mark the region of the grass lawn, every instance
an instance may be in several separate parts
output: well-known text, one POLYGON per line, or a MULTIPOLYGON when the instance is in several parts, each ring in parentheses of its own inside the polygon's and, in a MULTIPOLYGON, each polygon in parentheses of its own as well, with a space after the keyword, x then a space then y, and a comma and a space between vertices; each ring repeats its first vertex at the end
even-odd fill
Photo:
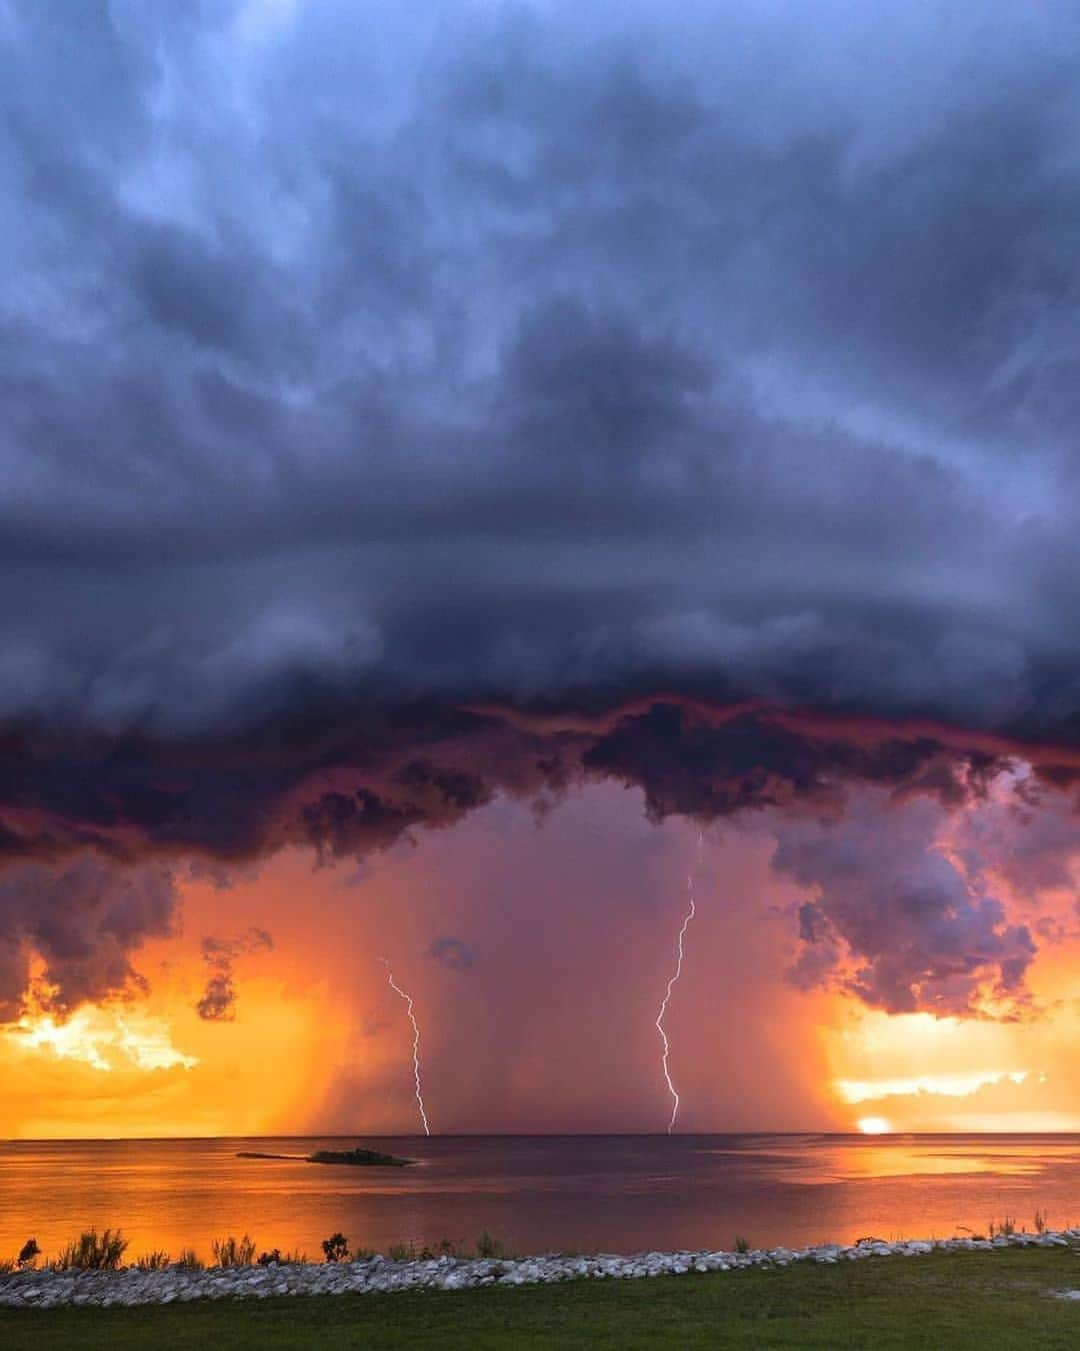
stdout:
POLYGON ((1021 1350, 1080 1347, 1080 1304, 1049 1298, 1050 1291, 1080 1287, 1080 1249, 1008 1250, 992 1253, 964 1253, 870 1260, 833 1267, 804 1264, 781 1270, 757 1270, 628 1281, 590 1281, 555 1286, 203 1303, 131 1309, 0 1310, 0 1346, 7 1351, 75 1351, 192 1348, 209 1351, 311 1347, 437 1351, 441 1348, 644 1348, 856 1348, 879 1351, 895 1348, 1021 1350))

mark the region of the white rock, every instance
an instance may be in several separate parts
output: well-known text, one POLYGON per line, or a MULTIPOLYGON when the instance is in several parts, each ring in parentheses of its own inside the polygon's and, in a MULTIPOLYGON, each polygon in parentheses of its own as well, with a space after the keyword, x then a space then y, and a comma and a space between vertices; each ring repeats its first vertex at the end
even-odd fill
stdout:
MULTIPOLYGON (((891 1256, 917 1257, 938 1250, 992 1251, 1005 1246, 1075 1246, 1080 1229, 998 1237, 994 1242, 964 1238, 928 1241, 909 1240, 890 1245, 882 1242, 843 1246, 827 1244, 793 1250, 783 1247, 737 1254, 715 1251, 648 1252, 626 1257, 610 1253, 582 1258, 551 1254, 514 1260, 440 1258, 413 1262, 391 1262, 382 1256, 341 1265, 271 1264, 264 1268, 233 1268, 192 1271, 171 1267, 159 1272, 142 1272, 132 1268, 117 1272, 31 1271, 0 1276, 0 1305, 46 1308, 64 1304, 106 1306, 233 1298, 259 1299, 290 1294, 319 1294, 425 1288, 460 1289, 498 1284, 513 1286, 580 1279, 635 1279, 765 1266, 781 1267, 805 1260, 832 1265, 841 1261, 891 1256)), ((1064 1291, 1060 1298, 1079 1299, 1080 1291, 1064 1291)))

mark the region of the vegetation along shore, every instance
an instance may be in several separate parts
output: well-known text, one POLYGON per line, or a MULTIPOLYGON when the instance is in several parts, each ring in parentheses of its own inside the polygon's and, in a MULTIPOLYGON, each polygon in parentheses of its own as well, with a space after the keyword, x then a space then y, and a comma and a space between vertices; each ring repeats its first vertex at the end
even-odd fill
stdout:
MULTIPOLYGON (((727 1275, 688 1273, 649 1280, 568 1280, 509 1289, 493 1274, 490 1288, 449 1291, 418 1289, 356 1297, 347 1293, 316 1299, 289 1297, 219 1302, 179 1295, 173 1302, 139 1308, 111 1307, 0 1308, 0 1344, 24 1351, 128 1351, 153 1345, 156 1351, 175 1351, 197 1345, 271 1351, 315 1345, 385 1351, 512 1347, 517 1351, 549 1351, 550 1347, 604 1349, 709 1348, 713 1351, 836 1351, 837 1347, 897 1351, 931 1347, 938 1351, 1058 1351, 1080 1344, 1080 1304, 1061 1296, 1080 1285, 1080 1249, 1073 1237, 1063 1242, 990 1244, 988 1249, 939 1246, 908 1261, 837 1256, 788 1263, 732 1262, 727 1275)), ((279 1273, 266 1274, 273 1289, 279 1273)))

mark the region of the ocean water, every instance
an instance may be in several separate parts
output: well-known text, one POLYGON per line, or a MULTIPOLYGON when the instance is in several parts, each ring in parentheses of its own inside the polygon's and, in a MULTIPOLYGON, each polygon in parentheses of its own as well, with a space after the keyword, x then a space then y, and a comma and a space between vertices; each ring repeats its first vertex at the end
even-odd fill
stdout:
POLYGON ((193 1247, 206 1258, 213 1237, 249 1233, 261 1248, 300 1249, 320 1259, 320 1241, 334 1231, 344 1231, 353 1246, 384 1250, 394 1242, 433 1243, 444 1237, 472 1244, 484 1229, 516 1252, 563 1250, 627 1252, 653 1248, 730 1247, 739 1234, 756 1246, 852 1240, 858 1237, 947 1236, 966 1228, 978 1232, 1007 1214, 1030 1226, 1037 1208, 1058 1226, 1080 1221, 1080 1135, 865 1136, 764 1135, 648 1136, 225 1139, 0 1143, 0 1257, 15 1253, 27 1237, 35 1236, 47 1256, 88 1225, 121 1227, 130 1240, 129 1258, 151 1249, 193 1247), (416 1159, 409 1168, 375 1169, 236 1157, 245 1148, 298 1155, 359 1143, 416 1159))

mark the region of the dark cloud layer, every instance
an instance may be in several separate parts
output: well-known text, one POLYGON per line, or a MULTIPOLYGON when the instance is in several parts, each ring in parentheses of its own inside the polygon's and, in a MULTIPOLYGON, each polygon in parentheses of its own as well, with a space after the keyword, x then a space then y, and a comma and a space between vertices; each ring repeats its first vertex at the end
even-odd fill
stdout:
MULTIPOLYGON (((760 805, 838 814, 850 783, 962 803, 1031 738, 1041 782, 1070 790, 1077 779, 1080 647, 1067 617, 1080 603, 1076 446, 1080 420, 1080 164, 1080 28, 1074 15, 1005 5, 707 5, 626 5, 614 23, 571 6, 438 3, 420 14, 320 0, 176 5, 9 3, 0 7, 0 188, 7 270, 0 306, 0 858, 37 868, 90 852, 127 864, 188 854, 225 862, 300 843, 327 859, 385 847, 413 828, 448 825, 501 792, 542 800, 585 778, 613 778, 642 788, 650 813, 717 817, 760 805)), ((898 1007, 939 968, 886 974, 827 892, 805 921, 811 948, 840 936, 866 958, 873 997, 898 1007)), ((984 909, 938 934, 979 948, 1007 984, 1024 945, 984 909)))
MULTIPOLYGON (((1041 749, 938 729, 869 721, 840 721, 736 705, 714 706, 667 697, 631 703, 616 710, 524 716, 510 709, 423 705, 366 715, 334 708, 290 728, 275 724, 244 738, 203 742, 25 739, 11 745, 9 761, 20 773, 0 788, 0 851, 10 858, 56 859, 91 847, 122 862, 189 852, 222 861, 242 861, 291 845, 312 848, 325 862, 388 847, 415 828, 448 827, 502 792, 543 804, 573 785, 612 778, 643 791, 647 810, 657 820, 676 813, 708 821, 746 810, 774 807, 838 815, 850 785, 881 785, 900 795, 922 793, 956 806, 983 794, 987 781, 1022 752, 1037 759, 1041 749)), ((1068 753, 1053 750, 1051 766, 1073 763, 1068 753)))
POLYGON ((0 29, 0 164, 9 271, 0 308, 2 434, 0 716, 105 730, 220 734, 321 697, 561 699, 659 686, 1042 731, 1069 727, 1076 710, 1076 641, 1058 619, 1076 606, 1075 460, 1080 179, 1073 155, 1080 29, 1069 14, 1020 14, 1014 7, 876 6, 873 25, 851 5, 689 7, 674 33, 661 6, 636 5, 609 28, 569 7, 434 5, 426 19, 320 1, 147 9, 81 2, 72 6, 8 3, 0 29))

